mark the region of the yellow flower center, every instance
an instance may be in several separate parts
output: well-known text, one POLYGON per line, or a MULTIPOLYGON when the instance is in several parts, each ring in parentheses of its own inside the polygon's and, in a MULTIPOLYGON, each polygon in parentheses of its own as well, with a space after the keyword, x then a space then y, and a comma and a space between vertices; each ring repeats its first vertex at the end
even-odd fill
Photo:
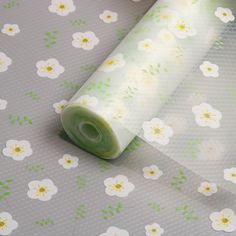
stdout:
POLYGON ((63 10, 64 8, 65 10, 65 5, 64 4, 60 4, 59 7, 59 8, 63 10))
POLYGON ((153 130, 153 133, 157 135, 162 133, 160 132, 162 131, 159 127, 155 127, 153 130))
POLYGON ((147 43, 145 43, 144 46, 144 48, 149 48, 151 46, 147 43))
POLYGON ((229 219, 224 217, 221 219, 221 222, 224 224, 228 224, 229 223, 229 219))
POLYGON ((119 190, 122 188, 122 185, 118 183, 118 184, 115 185, 115 187, 118 191, 119 190))
POLYGON ((206 191, 210 191, 212 189, 210 187, 206 187, 205 189, 206 191))
POLYGON ((114 60, 110 59, 111 60, 107 60, 107 63, 108 65, 112 65, 116 62, 114 60))
POLYGON ((89 41, 89 39, 87 38, 83 38, 82 42, 83 40, 83 43, 88 43, 89 41))
POLYGON ((83 106, 88 106, 89 102, 89 100, 88 102, 85 98, 84 100, 81 100, 80 104, 83 106))
POLYGON ((148 86, 153 84, 154 80, 153 78, 144 78, 144 80, 143 81, 145 86, 148 86))
POLYGON ((232 178, 233 177, 236 177, 236 173, 232 172, 234 173, 231 173, 232 178))
POLYGON ((187 27, 183 24, 179 24, 181 25, 178 25, 178 28, 181 30, 185 30, 186 28, 187 27))
POLYGON ((13 28, 8 28, 8 31, 12 32, 13 30, 13 28))
POLYGON ((0 222, 0 228, 2 228, 6 225, 5 222, 1 221, 0 222))
POLYGON ((164 20, 167 20, 171 17, 167 14, 164 14, 160 17, 164 20))
POLYGON ((154 175, 155 173, 156 172, 152 170, 148 173, 151 175, 154 175))
POLYGON ((152 233, 157 233, 157 229, 154 228, 150 231, 152 231, 152 233))
POLYGON ((67 160, 67 163, 70 164, 73 162, 71 160, 67 160))
POLYGON ((204 113, 204 117, 207 119, 210 119, 211 118, 211 114, 209 112, 205 112, 207 113, 204 113))
POLYGON ((40 193, 46 192, 46 188, 42 187, 40 187, 39 190, 40 193))
POLYGON ((18 146, 14 149, 16 153, 20 153, 22 151, 21 147, 18 146))
POLYGON ((206 69, 210 72, 213 70, 211 69, 213 68, 209 67, 206 69))
POLYGON ((110 19, 113 17, 111 15, 107 15, 107 18, 110 19))
POLYGON ((223 14, 223 16, 227 16, 228 15, 225 11, 223 14))
POLYGON ((46 68, 48 72, 51 72, 53 69, 53 67, 51 66, 49 66, 46 68))

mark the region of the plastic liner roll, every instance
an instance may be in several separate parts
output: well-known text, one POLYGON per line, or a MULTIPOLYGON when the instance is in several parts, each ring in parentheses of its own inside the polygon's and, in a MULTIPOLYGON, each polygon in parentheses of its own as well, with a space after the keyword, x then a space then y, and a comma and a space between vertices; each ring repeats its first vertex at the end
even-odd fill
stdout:
POLYGON ((192 1, 186 0, 159 0, 154 5, 134 28, 73 97, 63 112, 61 118, 64 129, 73 142, 81 148, 102 158, 113 159, 120 155, 140 130, 143 122, 153 117, 176 89, 195 65, 201 60, 211 47, 215 38, 222 33, 224 26, 216 21, 212 9, 219 4, 219 1, 203 0, 192 1))

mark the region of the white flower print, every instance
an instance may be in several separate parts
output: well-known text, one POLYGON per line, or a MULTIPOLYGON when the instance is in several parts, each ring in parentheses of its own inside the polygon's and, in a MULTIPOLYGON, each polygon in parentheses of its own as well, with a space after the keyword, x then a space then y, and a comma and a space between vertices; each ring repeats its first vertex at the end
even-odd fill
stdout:
POLYGON ((131 182, 129 182, 127 177, 123 175, 117 175, 117 176, 105 179, 104 182, 105 187, 106 187, 105 191, 109 196, 126 197, 130 194, 129 193, 133 191, 135 187, 131 182))
POLYGON ((217 140, 210 139, 205 141, 201 142, 198 148, 199 150, 198 158, 202 160, 218 160, 222 159, 224 152, 224 148, 222 144, 217 140))
POLYGON ((198 189, 198 192, 201 193, 206 196, 210 196, 217 192, 217 187, 215 183, 203 182, 202 182, 198 189))
POLYGON ((99 44, 99 40, 96 36, 95 33, 91 32, 92 31, 88 31, 84 33, 80 32, 77 32, 72 35, 73 41, 72 40, 72 45, 76 48, 80 48, 86 50, 90 50, 94 49, 95 46, 99 44))
POLYGON ((222 119, 222 115, 221 112, 215 109, 209 104, 205 103, 201 103, 201 104, 192 108, 192 112, 193 112, 195 116, 195 120, 198 125, 202 127, 218 128, 220 127, 220 120, 222 119))
POLYGON ((64 167, 62 168, 69 169, 70 169, 78 167, 78 163, 79 159, 78 157, 72 156, 69 154, 64 154, 62 158, 60 159, 59 159, 58 163, 64 167))
POLYGON ((193 93, 189 96, 188 100, 187 100, 190 105, 195 105, 205 102, 207 99, 207 97, 203 94, 196 92, 194 93, 193 93))
POLYGON ((54 103, 53 106, 55 110, 55 112, 59 114, 62 113, 62 112, 67 105, 68 105, 68 101, 64 100, 61 101, 57 103, 54 103))
POLYGON ((176 43, 176 39, 174 35, 168 30, 166 29, 162 29, 158 34, 158 38, 164 43, 167 45, 175 45, 176 43))
POLYGON ((127 118, 128 113, 128 109, 126 107, 123 103, 119 103, 115 105, 113 110, 112 113, 112 118, 116 120, 123 121, 126 116, 127 118))
POLYGON ((233 210, 231 209, 226 208, 219 212, 215 212, 211 213, 209 217, 212 222, 212 228, 217 231, 232 232, 236 230, 236 216, 233 210))
POLYGON ((225 169, 224 170, 224 179, 233 183, 236 184, 236 167, 231 167, 233 168, 225 169))
POLYGON ((185 118, 183 116, 179 115, 170 114, 168 115, 164 118, 164 122, 169 126, 171 127, 175 135, 176 134, 183 133, 186 129, 186 123, 187 123, 185 118))
POLYGON ((169 30, 178 38, 183 39, 196 35, 197 32, 191 24, 185 20, 181 19, 178 19, 174 21, 169 25, 169 30))
POLYGON ((5 110, 7 106, 7 102, 8 103, 6 100, 2 99, 0 99, 0 110, 5 110))
POLYGON ((160 236, 164 233, 164 229, 160 227, 160 225, 156 223, 152 223, 154 224, 148 225, 145 226, 146 236, 160 236))
POLYGON ((74 102, 77 103, 81 106, 89 108, 93 108, 97 106, 98 102, 98 99, 95 97, 87 95, 82 95, 82 96, 78 98, 79 99, 74 102))
POLYGON ((7 71, 7 70, 10 64, 11 66, 12 62, 11 58, 8 57, 5 53, 1 52, 0 53, 0 72, 4 72, 7 71))
POLYGON ((20 32, 19 26, 16 24, 4 24, 2 30, 1 28, 1 32, 8 35, 9 36, 14 36, 20 32))
POLYGON ((159 144, 163 145, 167 145, 169 143, 169 139, 172 135, 173 137, 173 132, 172 128, 166 125, 165 124, 163 121, 158 118, 154 118, 150 121, 145 121, 142 126, 142 127, 144 131, 144 138, 148 141, 152 142, 156 142, 159 144))
POLYGON ((28 185, 29 187, 29 189, 27 193, 28 197, 32 199, 37 199, 41 201, 47 201, 51 199, 53 195, 54 195, 58 192, 58 188, 54 185, 53 181, 49 179, 44 179, 40 181, 38 180, 31 181, 28 185))
MULTIPOLYGON (((156 93, 157 86, 158 82, 157 77, 152 75, 148 73, 145 72, 147 72, 147 68, 136 66, 130 66, 129 71, 127 74, 127 83, 129 88, 134 91, 138 91, 139 89, 144 90, 148 90, 148 93, 156 93)), ((124 93, 127 93, 127 85, 123 90, 124 93)))
POLYGON ((158 81, 156 77, 148 74, 147 73, 143 73, 143 75, 137 82, 139 83, 139 87, 144 90, 144 89, 148 89, 150 93, 156 92, 156 88, 157 88, 158 81))
POLYGON ((163 173, 158 167, 159 166, 153 165, 146 167, 143 168, 143 172, 144 178, 148 179, 157 180, 161 175, 162 177, 163 173))
POLYGON ((25 157, 27 157, 31 156, 33 152, 31 148, 30 142, 26 140, 20 140, 22 141, 14 140, 8 140, 6 143, 6 147, 4 148, 2 152, 4 156, 10 157, 14 160, 19 161, 21 161, 25 159, 25 157))
POLYGON ((169 9, 163 8, 165 9, 162 9, 159 16, 160 22, 165 23, 169 23, 173 21, 173 20, 177 18, 177 12, 169 9))
POLYGON ((200 65, 200 69, 205 77, 219 77, 219 69, 218 65, 212 63, 208 61, 204 61, 203 64, 200 65))
POLYGON ((115 12, 110 11, 108 10, 104 10, 104 11, 103 13, 99 15, 99 18, 105 22, 106 23, 112 23, 117 21, 118 19, 118 14, 115 12))
POLYGON ((154 44, 152 40, 150 39, 145 39, 145 40, 138 42, 138 49, 139 51, 152 52, 154 47, 154 44))
POLYGON ((18 226, 18 223, 12 218, 11 214, 10 214, 7 212, 0 212, 0 235, 4 236, 6 235, 10 235, 14 229, 15 230, 18 226))
POLYGON ((217 16, 222 22, 227 23, 231 21, 234 21, 235 19, 234 15, 233 15, 231 10, 227 8, 218 7, 215 12, 215 16, 217 16))
POLYGON ((58 62, 59 61, 53 58, 51 58, 45 61, 42 60, 37 62, 36 64, 37 70, 37 74, 41 77, 46 77, 51 79, 55 79, 59 77, 59 75, 63 73, 65 70, 63 66, 58 62))
POLYGON ((105 61, 100 67, 99 70, 105 72, 110 72, 118 68, 120 68, 124 66, 125 65, 125 61, 123 55, 124 54, 119 53, 115 55, 111 57, 110 57, 106 60, 105 61))
POLYGON ((76 6, 74 4, 73 0, 51 0, 51 4, 48 8, 48 9, 51 13, 55 13, 61 16, 66 16, 70 13, 75 11, 76 10, 76 6))
POLYGON ((103 233, 98 236, 129 236, 128 230, 127 232, 126 230, 117 228, 117 227, 112 226, 108 228, 106 232, 107 233, 103 233))
MULTIPOLYGON (((189 9, 189 7, 191 7, 194 3, 192 0, 179 0, 177 1, 178 3, 181 7, 182 8, 189 9)), ((195 1, 196 4, 197 1, 195 1)))

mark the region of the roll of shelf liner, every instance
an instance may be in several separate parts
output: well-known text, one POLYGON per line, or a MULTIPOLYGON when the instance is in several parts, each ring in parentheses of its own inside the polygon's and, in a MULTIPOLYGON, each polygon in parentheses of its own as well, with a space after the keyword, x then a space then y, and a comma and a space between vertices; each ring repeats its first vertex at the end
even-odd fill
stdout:
POLYGON ((63 111, 61 117, 63 127, 74 143, 83 149, 105 159, 112 159, 117 158, 140 131, 143 122, 154 117, 165 102, 167 98, 171 96, 178 86, 195 65, 200 62, 211 47, 216 37, 222 33, 224 26, 215 19, 214 12, 208 12, 219 4, 218 1, 204 0, 193 1, 189 4, 183 0, 158 0, 111 54, 71 99, 68 106, 63 111))

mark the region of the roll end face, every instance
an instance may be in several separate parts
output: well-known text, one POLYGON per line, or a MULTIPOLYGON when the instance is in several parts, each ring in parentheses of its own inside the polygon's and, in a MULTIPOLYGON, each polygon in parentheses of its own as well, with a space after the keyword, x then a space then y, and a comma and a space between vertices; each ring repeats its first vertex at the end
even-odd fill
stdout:
POLYGON ((62 125, 65 131, 69 137, 76 145, 85 150, 101 158, 108 159, 114 159, 120 156, 122 151, 115 133, 109 124, 103 117, 87 108, 74 104, 69 104, 64 110, 61 115, 61 119, 62 125))

